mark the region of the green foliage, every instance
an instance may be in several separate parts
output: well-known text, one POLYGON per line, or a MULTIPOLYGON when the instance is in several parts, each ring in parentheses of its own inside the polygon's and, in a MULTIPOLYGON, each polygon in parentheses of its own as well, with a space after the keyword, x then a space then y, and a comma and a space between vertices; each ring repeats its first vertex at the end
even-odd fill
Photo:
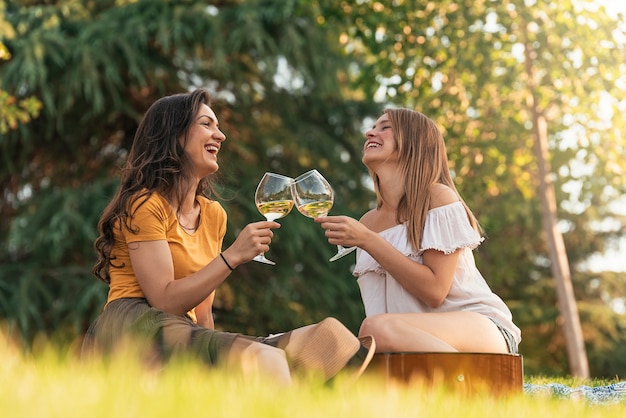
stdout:
MULTIPOLYGON (((14 130, 18 128, 19 124, 25 124, 38 117, 41 107, 41 102, 35 97, 25 97, 19 99, 12 95, 2 89, 2 82, 0 79, 0 134, 4 135, 10 130, 14 130)), ((4 2, 0 2, 0 62, 10 60, 12 55, 2 40, 15 38, 15 31, 12 25, 4 19, 5 6, 4 2)))
POLYGON ((66 344, 75 340, 84 333, 95 313, 101 310, 106 300, 106 286, 92 279, 89 268, 71 267, 65 268, 59 267, 52 269, 43 267, 38 263, 22 263, 18 264, 0 264, 0 316, 6 320, 9 334, 21 339, 25 343, 25 347, 29 347, 35 336, 44 335, 62 344, 66 344))
POLYGON ((36 198, 24 199, 20 214, 14 218, 2 251, 3 258, 0 264, 0 317, 7 319, 10 330, 28 343, 38 334, 51 335, 62 341, 70 341, 82 334, 106 300, 106 286, 91 275, 91 267, 85 260, 92 261, 94 252, 92 244, 96 236, 96 225, 101 210, 113 194, 115 183, 106 180, 76 189, 67 188, 59 189, 47 188, 39 191, 36 198))
POLYGON ((26 124, 38 116, 41 107, 41 103, 38 99, 31 97, 17 101, 15 97, 10 95, 5 91, 0 90, 0 134, 5 134, 10 130, 16 130, 19 124, 26 124))

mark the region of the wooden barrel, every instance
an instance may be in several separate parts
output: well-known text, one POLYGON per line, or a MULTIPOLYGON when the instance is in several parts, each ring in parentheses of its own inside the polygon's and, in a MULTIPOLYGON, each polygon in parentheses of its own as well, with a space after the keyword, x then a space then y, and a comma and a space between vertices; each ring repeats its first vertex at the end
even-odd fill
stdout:
POLYGON ((521 355, 513 354, 483 353, 411 352, 376 353, 369 368, 373 372, 384 373, 388 383, 397 382, 410 384, 417 383, 432 387, 438 385, 443 385, 448 389, 469 394, 481 392, 492 393, 498 395, 522 392, 523 386, 523 360, 521 355))

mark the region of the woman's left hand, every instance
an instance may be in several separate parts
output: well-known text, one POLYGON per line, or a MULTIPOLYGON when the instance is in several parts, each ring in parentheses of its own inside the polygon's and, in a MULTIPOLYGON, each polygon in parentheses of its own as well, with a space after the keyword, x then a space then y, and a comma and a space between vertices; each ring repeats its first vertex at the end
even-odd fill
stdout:
POLYGON ((371 231, 360 222, 348 216, 325 216, 316 218, 313 220, 320 224, 325 231, 325 236, 327 237, 330 244, 346 246, 353 246, 362 247, 367 242, 367 238, 371 231))

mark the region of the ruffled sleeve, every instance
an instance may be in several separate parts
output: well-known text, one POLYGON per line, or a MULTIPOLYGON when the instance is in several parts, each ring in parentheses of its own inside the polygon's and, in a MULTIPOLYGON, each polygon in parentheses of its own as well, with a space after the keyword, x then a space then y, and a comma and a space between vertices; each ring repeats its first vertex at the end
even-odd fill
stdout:
MULTIPOLYGON (((428 212, 422 238, 421 247, 417 252, 408 241, 407 224, 400 224, 381 232, 380 235, 404 255, 420 262, 423 252, 430 249, 434 249, 449 254, 461 248, 475 249, 484 239, 471 227, 464 206, 460 201, 451 204, 432 209, 428 212)), ((380 275, 386 275, 385 271, 379 263, 365 251, 357 249, 357 261, 352 275, 358 277, 368 272, 374 272, 380 275)))
POLYGON ((459 249, 464 248, 475 249, 484 239, 477 231, 473 229, 469 221, 464 207, 461 202, 456 202, 451 204, 431 209, 428 213, 426 220, 421 243, 421 248, 417 254, 422 255, 424 251, 432 249, 444 252, 446 254, 450 254, 459 249))

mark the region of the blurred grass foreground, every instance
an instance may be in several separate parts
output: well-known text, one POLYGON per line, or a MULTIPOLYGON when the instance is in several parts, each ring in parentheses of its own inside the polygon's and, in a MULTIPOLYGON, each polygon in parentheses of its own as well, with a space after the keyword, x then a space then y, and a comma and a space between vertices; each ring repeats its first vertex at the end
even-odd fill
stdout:
POLYGON ((162 367, 146 366, 129 350, 108 359, 80 360, 73 349, 60 349, 48 343, 37 344, 35 349, 27 353, 0 331, 0 415, 4 418, 47 417, 180 417, 199 416, 222 417, 409 417, 535 417, 539 416, 596 417, 626 417, 626 403, 594 405, 584 401, 543 396, 532 396, 522 393, 501 397, 485 394, 469 396, 448 392, 443 388, 429 388, 419 385, 387 385, 381 376, 365 375, 354 384, 340 378, 329 385, 313 379, 302 379, 287 388, 264 378, 246 379, 239 375, 232 375, 221 369, 211 369, 194 361, 181 359, 162 367))

